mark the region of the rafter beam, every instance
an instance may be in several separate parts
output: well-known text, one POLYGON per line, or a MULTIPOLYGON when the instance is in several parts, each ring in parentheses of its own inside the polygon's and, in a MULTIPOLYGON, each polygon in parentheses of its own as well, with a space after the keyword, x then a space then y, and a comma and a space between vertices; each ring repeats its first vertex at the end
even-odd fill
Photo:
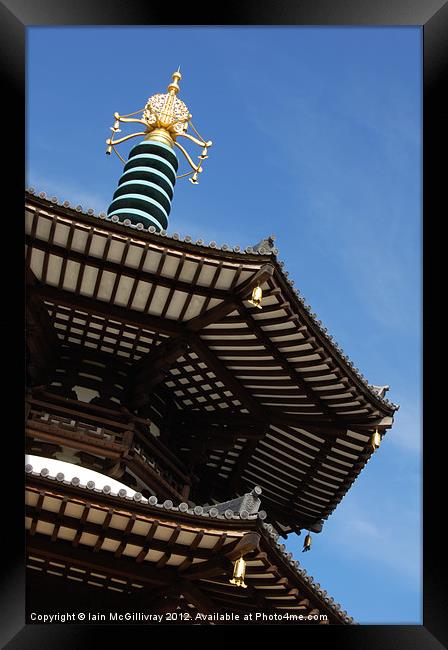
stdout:
POLYGON ((254 332, 259 340, 278 363, 293 380, 297 383, 313 404, 314 404, 332 421, 337 420, 337 416, 319 396, 316 392, 311 389, 307 383, 300 376, 285 357, 279 352, 277 347, 270 339, 243 304, 238 304, 238 310, 239 314, 246 323, 252 332, 254 332))
POLYGON ((234 395, 253 415, 265 420, 267 419, 265 409, 259 404, 239 381, 227 370, 223 364, 199 337, 192 335, 190 341, 191 347, 225 385, 234 395))
MULTIPOLYGON (((42 521, 53 524, 59 523, 63 526, 81 533, 89 533, 97 536, 104 533, 101 525, 93 522, 80 519, 66 514, 60 515, 58 513, 46 510, 38 510, 37 506, 33 506, 27 505, 24 513, 32 519, 33 517, 42 521)), ((177 542, 173 542, 171 549, 171 553, 193 559, 196 558, 203 560, 211 559, 215 554, 215 549, 200 548, 194 549, 177 542)), ((128 531, 126 538, 127 543, 141 547, 147 540, 142 536, 132 532, 128 531)), ((115 541, 123 542, 123 531, 108 527, 106 537, 115 541)), ((150 542, 150 549, 164 553, 166 549, 166 541, 154 538, 150 542)), ((40 491, 45 497, 45 492, 40 491)), ((232 550, 232 546, 227 550, 232 550)), ((89 509, 86 507, 85 512, 89 509)))
POLYGON ((188 340, 183 334, 177 337, 169 340, 158 345, 147 355, 140 360, 136 369, 131 383, 129 404, 132 409, 140 408, 148 403, 150 396, 150 391, 164 380, 168 373, 169 369, 176 361, 179 357, 186 353, 188 346, 188 340), (140 363, 143 360, 144 364, 140 363))
POLYGON ((177 336, 183 334, 184 330, 183 326, 174 321, 143 313, 132 310, 89 297, 78 295, 71 292, 47 285, 40 285, 32 289, 33 293, 38 296, 43 300, 47 300, 59 305, 73 309, 94 314, 134 326, 170 336, 177 336))
POLYGON ((200 589, 189 581, 185 580, 179 580, 176 584, 181 594, 186 598, 188 602, 192 604, 201 612, 205 614, 211 614, 217 611, 216 604, 200 589))
POLYGON ((255 550, 259 550, 261 537, 259 533, 254 532, 250 532, 241 537, 232 549, 226 550, 225 556, 232 561, 255 550))
POLYGON ((273 275, 274 267, 270 264, 266 264, 227 295, 219 304, 181 325, 181 330, 175 339, 160 344, 157 348, 141 359, 134 365, 136 385, 134 391, 133 407, 142 407, 148 400, 148 394, 150 390, 164 380, 170 367, 175 363, 177 359, 185 353, 193 333, 197 333, 209 325, 220 321, 226 316, 237 308, 239 301, 248 296, 255 286, 264 282, 273 275))
POLYGON ((33 237, 27 234, 25 237, 26 243, 34 248, 62 258, 67 257, 71 260, 80 264, 92 267, 118 275, 140 280, 145 282, 188 293, 193 289, 196 294, 212 298, 225 299, 228 297, 228 291, 221 289, 211 289, 205 286, 199 285, 192 287, 190 283, 185 281, 177 280, 149 271, 132 268, 110 260, 83 253, 72 249, 68 253, 66 247, 61 245, 44 241, 33 237))
POLYGON ((283 413, 279 410, 277 411, 271 408, 267 410, 268 421, 273 425, 300 428, 325 438, 328 434, 328 437, 345 436, 347 429, 366 434, 377 426, 384 428, 391 427, 391 418, 371 418, 367 419, 342 417, 336 422, 331 422, 322 418, 322 416, 313 416, 298 414, 298 415, 283 413))
POLYGON ((35 294, 33 288, 37 283, 37 279, 29 267, 26 268, 26 278, 28 285, 28 289, 26 297, 26 342, 29 354, 29 372, 33 380, 39 383, 45 383, 49 381, 60 352, 60 343, 55 330, 52 325, 47 311, 35 294))
POLYGON ((143 582, 150 585, 174 585, 177 578, 175 571, 166 568, 158 569, 146 562, 138 564, 124 556, 115 559, 111 563, 110 553, 106 551, 100 551, 94 554, 91 548, 74 547, 68 542, 58 539, 57 543, 51 542, 49 538, 37 534, 33 536, 27 535, 26 543, 27 553, 41 556, 66 563, 78 565, 97 572, 120 578, 129 578, 135 582, 143 582))
POLYGON ((266 422, 262 419, 258 418, 242 413, 229 413, 221 411, 208 412, 188 411, 180 411, 176 417, 177 421, 182 425, 186 424, 196 427, 201 427, 207 425, 227 425, 235 427, 252 427, 263 426, 266 422))
POLYGON ((215 413, 208 413, 180 412, 173 421, 173 437, 180 436, 184 442, 185 438, 193 436, 195 439, 205 441, 208 437, 212 441, 221 440, 230 443, 236 438, 259 439, 263 438, 267 433, 268 423, 246 416, 219 413, 214 417, 215 413))
POLYGON ((221 552, 216 555, 208 561, 195 564, 191 566, 181 573, 186 580, 196 580, 213 577, 227 573, 231 570, 232 566, 231 562, 254 551, 258 551, 260 546, 260 534, 253 532, 246 534, 234 543, 226 547, 222 548, 221 552))
POLYGON ((195 580, 206 579, 230 573, 232 566, 231 562, 227 557, 219 556, 210 560, 192 565, 185 571, 181 574, 188 580, 195 580))
POLYGON ((211 324, 220 322, 223 318, 236 309, 239 302, 247 297, 258 284, 262 284, 272 276, 275 268, 270 264, 265 264, 255 273, 240 284, 236 286, 232 292, 228 292, 226 297, 223 302, 208 310, 202 314, 186 322, 186 327, 189 332, 199 332, 207 326, 211 324))

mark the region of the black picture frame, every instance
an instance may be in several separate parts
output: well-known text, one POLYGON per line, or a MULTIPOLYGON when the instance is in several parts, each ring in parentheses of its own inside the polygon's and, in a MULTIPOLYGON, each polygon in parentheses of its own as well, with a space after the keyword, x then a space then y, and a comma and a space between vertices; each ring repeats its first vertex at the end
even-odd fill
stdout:
MULTIPOLYGON (((444 158, 444 116, 448 114, 443 83, 448 71, 448 3, 444 0, 272 0, 229 0, 200 8, 162 4, 156 6, 142 0, 78 0, 1 0, 0 5, 0 38, 3 97, 5 136, 11 140, 3 151, 7 165, 2 175, 3 260, 8 249, 18 252, 8 261, 3 278, 3 308, 4 348, 13 349, 14 362, 7 365, 4 357, 5 401, 3 406, 4 440, 2 470, 4 569, 0 600, 2 646, 14 650, 21 648, 63 649, 109 646, 105 634, 113 635, 111 646, 129 642, 129 633, 148 636, 148 629, 127 626, 25 625, 25 540, 23 528, 23 447, 15 442, 23 424, 22 390, 23 308, 12 307, 25 284, 19 251, 23 235, 21 219, 24 183, 25 53, 27 27, 37 25, 356 25, 420 26, 423 31, 423 162, 424 322, 424 562, 423 625, 307 626, 300 628, 300 644, 315 641, 334 643, 335 647, 434 650, 448 646, 448 601, 443 574, 445 554, 443 523, 444 508, 437 506, 443 490, 445 430, 437 427, 437 413, 443 413, 442 383, 434 379, 445 338, 442 328, 444 320, 437 310, 444 307, 444 293, 435 287, 442 274, 444 257, 437 244, 444 246, 444 239, 439 235, 446 178, 444 158), (5 123, 12 115, 18 120, 15 129, 5 123), (6 479, 6 469, 13 470, 6 479), (437 323, 442 331, 437 336, 437 323), (15 336, 14 345, 8 342, 15 336)), ((200 627, 201 633, 216 635, 212 628, 200 627)), ((184 636, 197 628, 181 628, 184 636)))

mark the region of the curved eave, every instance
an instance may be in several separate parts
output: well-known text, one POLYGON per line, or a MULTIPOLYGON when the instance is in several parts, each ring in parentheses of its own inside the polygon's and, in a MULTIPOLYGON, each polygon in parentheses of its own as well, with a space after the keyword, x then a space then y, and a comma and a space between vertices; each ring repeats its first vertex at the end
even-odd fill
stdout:
MULTIPOLYGON (((249 557, 245 580, 250 584, 255 578, 255 586, 247 595, 262 597, 265 592, 257 579, 260 574, 272 577, 279 599, 271 596, 269 603, 273 609, 294 611, 305 598, 309 600, 308 610, 318 609, 320 613, 327 614, 330 623, 352 624, 353 620, 306 572, 278 540, 278 535, 270 524, 266 524, 256 515, 242 518, 235 511, 213 517, 204 512, 196 514, 193 507, 183 512, 173 503, 153 504, 139 495, 129 496, 116 494, 106 487, 100 490, 84 485, 74 476, 69 481, 62 475, 53 476, 43 470, 37 474, 29 464, 26 469, 27 529, 32 528, 32 535, 44 539, 47 535, 52 538, 51 547, 57 555, 59 541, 68 549, 69 530, 77 531, 81 547, 92 550, 92 558, 97 554, 107 559, 110 568, 114 573, 114 554, 96 547, 100 539, 105 549, 110 539, 119 540, 121 535, 137 548, 145 546, 145 528, 152 524, 166 532, 177 529, 177 542, 170 554, 170 534, 155 534, 157 552, 179 556, 178 565, 182 564, 183 548, 186 557, 196 558, 186 538, 180 543, 182 532, 202 536, 206 544, 196 545, 197 562, 205 562, 250 531, 256 532, 260 537, 259 550, 249 557), (136 533, 125 532, 126 524, 131 519, 136 522, 133 527, 136 533), (81 513, 87 508, 91 515, 82 518, 81 513), (59 538, 61 527, 66 532, 59 538), (103 517, 109 512, 107 523, 103 517), (163 539, 168 543, 165 549, 163 539), (286 604, 281 598, 288 598, 286 604), (102 526, 97 522, 104 520, 102 526)), ((212 599, 219 594, 229 578, 218 574, 196 584, 201 588, 205 588, 212 599)), ((233 600, 236 590, 228 588, 227 600, 238 608, 239 599, 233 600)), ((143 565, 151 565, 151 544, 148 545, 148 555, 143 561, 143 565)), ((175 572, 176 564, 169 568, 175 572)), ((136 563, 136 569, 143 566, 136 563)))
POLYGON ((312 313, 311 309, 299 295, 299 293, 288 278, 284 270, 284 265, 276 260, 276 266, 278 282, 288 294, 297 314, 309 326, 317 340, 324 349, 328 350, 328 354, 333 356, 353 382, 363 393, 374 404, 383 412, 385 416, 392 416, 399 407, 399 406, 380 396, 375 389, 360 372, 327 331, 314 313, 312 313))
MULTIPOLYGON (((209 246, 175 234, 171 237, 119 223, 65 205, 27 193, 27 253, 33 290, 46 311, 64 355, 59 353, 58 372, 64 373, 72 352, 95 353, 107 365, 109 361, 144 369, 138 388, 145 394, 151 354, 160 345, 168 345, 188 334, 187 348, 174 348, 175 360, 159 383, 175 404, 176 416, 224 414, 227 421, 238 415, 270 425, 262 439, 238 434, 231 450, 210 450, 205 469, 221 491, 222 500, 226 500, 226 490, 236 493, 256 483, 262 486, 271 519, 282 533, 291 529, 315 527, 333 511, 371 456, 369 438, 377 425, 383 434, 391 425, 396 406, 382 397, 360 374, 296 292, 275 252, 248 247, 245 252, 211 242, 209 246), (248 304, 249 292, 236 295, 237 290, 265 268, 262 311, 248 304), (112 332, 109 321, 114 319, 123 325, 112 332), (103 343, 96 344, 100 332, 103 343)), ((83 380, 88 387, 102 391, 102 376, 83 380)), ((154 399, 160 400, 150 418, 157 418, 158 407, 169 408, 154 388, 154 399)), ((42 337, 48 339, 51 329, 45 328, 42 337)))
POLYGON ((211 242, 207 245, 201 240, 193 241, 188 234, 182 239, 178 233, 169 235, 163 231, 158 234, 149 229, 141 228, 131 224, 123 224, 108 217, 103 212, 96 216, 93 210, 83 211, 81 206, 70 208, 67 201, 61 206, 55 197, 48 200, 43 192, 37 195, 27 189, 26 195, 34 203, 41 204, 44 209, 50 208, 52 212, 89 223, 106 222, 108 229, 128 237, 131 230, 135 231, 135 235, 143 240, 166 244, 166 240, 170 241, 170 249, 181 251, 187 251, 203 256, 205 248, 207 257, 218 259, 226 258, 238 263, 257 262, 261 265, 268 263, 275 265, 275 278, 278 284, 287 295, 292 307, 299 318, 303 319, 321 345, 337 362, 351 380, 374 405, 386 416, 392 416, 399 406, 382 397, 378 393, 344 353, 301 297, 288 278, 288 273, 284 269, 284 263, 278 260, 276 254, 279 250, 275 249, 270 251, 263 249, 256 251, 250 245, 243 250, 239 246, 219 245, 215 242, 211 242))

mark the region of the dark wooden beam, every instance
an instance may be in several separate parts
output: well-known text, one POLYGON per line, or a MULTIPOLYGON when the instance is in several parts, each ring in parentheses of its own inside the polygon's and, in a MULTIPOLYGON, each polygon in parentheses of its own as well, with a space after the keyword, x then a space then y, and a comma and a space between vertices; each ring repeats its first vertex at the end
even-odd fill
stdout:
POLYGON ((265 421, 247 414, 241 413, 229 413, 221 411, 205 412, 184 410, 177 413, 175 422, 184 425, 190 425, 194 427, 199 427, 207 425, 228 425, 236 428, 239 426, 248 428, 251 427, 263 426, 265 421))
POLYGON ((32 439, 36 439, 58 445, 65 446, 78 450, 82 450, 89 453, 103 456, 110 459, 119 460, 126 451, 126 446, 115 443, 107 442, 103 440, 97 440, 89 435, 62 429, 56 426, 29 420, 26 430, 26 436, 32 439))
POLYGON ((189 603, 193 604, 199 611, 205 614, 211 614, 217 611, 216 605, 209 597, 205 595, 203 591, 189 581, 185 580, 179 580, 176 584, 176 586, 189 603))
POLYGON ((221 556, 219 556, 205 562, 197 563, 192 565, 185 571, 181 574, 188 580, 193 580, 208 579, 220 575, 229 574, 231 571, 233 566, 230 560, 221 556))
POLYGON ((185 335, 180 333, 177 337, 164 340, 156 346, 147 354, 138 361, 134 363, 131 369, 134 377, 136 381, 143 380, 145 387, 150 387, 160 382, 154 380, 154 376, 160 374, 162 378, 167 372, 160 372, 167 369, 181 356, 186 352, 188 345, 188 338, 185 331, 185 335))
MULTIPOLYGON (((124 594, 110 590, 106 587, 100 588, 87 584, 86 578, 89 574, 83 574, 83 581, 79 582, 68 579, 70 566, 66 565, 56 570, 63 572, 63 576, 50 574, 44 571, 35 571, 28 567, 26 571, 26 604, 28 613, 34 611, 59 611, 61 604, 61 595, 66 611, 86 611, 99 612, 107 614, 111 611, 123 612, 136 611, 148 611, 147 602, 153 590, 151 587, 136 589, 130 593, 126 585, 120 585, 124 590, 124 594)), ((75 575, 79 579, 81 574, 75 575)), ((47 568, 51 570, 51 565, 47 568)))
POLYGON ((181 335, 177 337, 164 342, 155 347, 152 351, 138 362, 133 373, 130 383, 130 394, 129 405, 131 409, 136 409, 140 408, 148 403, 152 389, 166 379, 169 369, 176 361, 181 356, 186 353, 188 346, 188 340, 185 336, 181 335))
POLYGON ((225 556, 232 561, 255 550, 259 550, 260 542, 260 535, 255 532, 249 532, 242 537, 235 545, 234 547, 228 550, 226 548, 225 556))
MULTIPOLYGON (((172 288, 187 293, 193 289, 189 282, 179 280, 175 280, 162 275, 144 270, 138 270, 110 260, 86 254, 72 249, 68 251, 66 247, 34 238, 27 234, 25 237, 26 243, 34 248, 62 258, 67 258, 80 264, 89 266, 121 276, 128 277, 168 288, 172 288)), ((199 285, 194 285, 194 292, 203 296, 221 299, 226 299, 228 295, 227 290, 217 289, 211 289, 205 286, 199 285)))
POLYGON ((271 408, 266 411, 268 411, 268 419, 271 424, 281 427, 293 427, 300 428, 325 438, 326 434, 331 437, 345 435, 346 429, 350 427, 350 423, 343 419, 336 424, 331 422, 324 417, 320 416, 313 416, 300 414, 296 415, 284 413, 279 409, 275 410, 271 408))
POLYGON ((186 580, 196 580, 213 577, 228 573, 232 570, 232 562, 245 555, 259 549, 260 541, 260 534, 253 532, 246 534, 234 543, 222 548, 220 552, 215 552, 214 556, 208 561, 194 564, 181 573, 186 580))
MULTIPOLYGON (((274 269, 272 265, 267 264, 235 288, 232 292, 228 292, 220 303, 182 325, 183 330, 176 339, 162 343, 135 364, 135 379, 133 407, 136 408, 144 405, 148 400, 148 392, 155 386, 165 379, 168 369, 187 351, 191 333, 197 333, 209 325, 220 321, 227 315, 236 309, 239 301, 247 296, 255 286, 262 283, 272 276, 274 269)), ((213 297, 211 292, 208 297, 213 297)), ((196 286, 192 289, 196 292, 196 286)))
POLYGON ((168 595, 164 597, 162 596, 157 599, 153 601, 148 605, 148 609, 150 613, 155 614, 161 614, 169 612, 175 612, 178 606, 179 602, 179 598, 176 594, 177 594, 178 590, 173 588, 168 592, 173 594, 172 596, 168 595))
POLYGON ((304 474, 300 476, 301 478, 293 492, 290 498, 290 506, 292 510, 296 507, 295 503, 298 498, 303 495, 304 491, 308 491, 309 486, 311 481, 317 473, 322 464, 325 460, 332 446, 331 440, 326 440, 304 474))
POLYGON ((248 440, 241 452, 228 478, 228 486, 230 492, 239 492, 242 485, 242 475, 250 460, 257 445, 258 441, 248 440))
POLYGON ((190 344, 192 348, 216 375, 234 395, 253 415, 263 420, 267 421, 267 416, 265 410, 252 396, 236 378, 228 371, 220 360, 216 357, 215 353, 210 350, 202 339, 196 335, 192 335, 190 339, 190 344))
POLYGON ((53 413, 61 414, 66 417, 70 416, 74 418, 93 423, 96 426, 103 426, 114 430, 117 429, 123 432, 133 428, 132 423, 128 418, 124 419, 121 413, 102 407, 61 397, 47 392, 40 393, 44 399, 34 398, 34 394, 40 395, 34 391, 33 397, 28 398, 30 403, 34 408, 39 407, 41 411, 49 410, 53 413), (100 412, 108 414, 109 417, 96 414, 100 412))
POLYGON ((57 288, 47 285, 40 285, 34 288, 32 292, 43 300, 47 300, 66 307, 77 310, 102 316, 106 318, 129 324, 138 327, 170 336, 176 336, 184 332, 184 328, 176 322, 170 320, 128 309, 99 300, 75 294, 69 291, 57 288))
POLYGON ((28 368, 30 376, 34 382, 44 384, 52 380, 57 360, 60 354, 61 345, 56 332, 51 322, 47 311, 35 294, 32 287, 36 286, 37 280, 30 268, 26 268, 26 278, 28 283, 28 289, 26 299, 26 343, 28 351, 28 368))
POLYGON ((176 572, 170 568, 158 569, 146 562, 138 564, 124 556, 115 559, 112 554, 106 551, 100 551, 94 554, 91 548, 74 547, 68 542, 59 539, 55 542, 51 542, 49 537, 37 533, 33 536, 27 536, 26 547, 28 554, 40 556, 77 566, 81 566, 100 573, 119 578, 129 578, 135 582, 141 582, 151 585, 174 585, 177 578, 176 572))
MULTIPOLYGON (((32 506, 26 506, 26 515, 32 518, 36 516, 43 521, 54 524, 59 522, 66 527, 77 531, 81 523, 79 519, 65 514, 61 516, 54 512, 42 510, 36 515, 36 508, 32 506)), ((177 542, 172 545, 171 552, 182 556, 202 559, 207 560, 214 555, 213 549, 198 548, 194 552, 188 547, 177 542)), ((103 533, 101 525, 88 521, 82 522, 82 531, 94 535, 99 535, 103 533)), ((127 542, 136 546, 143 546, 146 540, 144 536, 129 532, 126 538, 127 542)), ((122 543, 123 539, 123 531, 118 529, 108 528, 106 537, 122 543)), ((166 542, 153 538, 150 543, 150 549, 158 551, 165 552, 166 548, 166 542)))
POLYGON ((190 441, 202 442, 205 446, 213 448, 213 444, 232 446, 237 438, 242 438, 259 440, 265 436, 268 430, 268 423, 243 415, 216 413, 204 413, 188 412, 184 411, 177 414, 172 423, 172 438, 182 443, 190 441))
MULTIPOLYGON (((337 416, 319 396, 316 392, 311 389, 307 383, 300 376, 284 355, 278 350, 277 345, 272 342, 267 334, 262 329, 258 323, 251 315, 242 303, 238 307, 239 314, 249 327, 250 331, 255 333, 259 341, 263 344, 269 355, 273 357, 278 363, 293 380, 297 382, 302 391, 307 395, 308 399, 318 407, 327 417, 331 421, 337 420, 337 416)), ((309 342, 310 339, 305 339, 305 342, 309 342)))
POLYGON ((125 455, 125 459, 126 467, 130 469, 134 475, 140 479, 143 484, 157 494, 161 498, 170 498, 179 501, 183 501, 183 496, 180 490, 176 489, 169 481, 165 479, 161 471, 163 468, 163 457, 157 459, 157 466, 155 470, 138 455, 134 450, 133 452, 125 455))
POLYGON ((247 297, 252 291, 254 287, 266 281, 273 275, 274 267, 270 264, 265 264, 256 272, 239 285, 237 285, 233 291, 229 292, 223 302, 208 310, 201 315, 187 321, 186 326, 190 332, 199 332, 207 326, 214 323, 218 323, 226 316, 237 308, 239 301, 247 297))

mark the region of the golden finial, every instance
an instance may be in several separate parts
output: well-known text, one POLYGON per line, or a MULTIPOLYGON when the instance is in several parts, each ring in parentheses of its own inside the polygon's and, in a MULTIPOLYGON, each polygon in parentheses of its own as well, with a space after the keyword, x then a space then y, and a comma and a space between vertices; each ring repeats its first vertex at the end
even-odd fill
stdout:
POLYGON ((168 93, 157 93, 149 98, 144 108, 140 119, 134 117, 139 111, 126 115, 121 115, 114 113, 115 122, 112 128, 113 136, 105 141, 108 147, 105 153, 109 154, 113 151, 123 160, 116 150, 115 146, 131 138, 143 135, 145 140, 156 140, 170 147, 175 146, 180 149, 192 170, 177 177, 191 176, 190 181, 194 184, 198 183, 197 176, 203 171, 202 166, 203 161, 208 158, 208 148, 212 145, 212 141, 205 141, 195 128, 191 121, 192 116, 186 104, 177 97, 180 90, 179 82, 182 78, 179 67, 172 75, 172 80, 167 89, 168 93), (114 140, 114 134, 120 132, 119 126, 121 122, 144 124, 145 130, 114 140), (198 157, 199 163, 195 164, 186 150, 177 141, 178 137, 183 137, 202 147, 201 153, 198 157), (187 133, 188 125, 192 128, 197 138, 187 133))
POLYGON ((168 91, 173 93, 176 94, 179 92, 180 88, 178 84, 178 79, 179 81, 182 77, 180 73, 180 66, 179 66, 177 71, 173 73, 172 78, 172 82, 168 87, 168 91))

